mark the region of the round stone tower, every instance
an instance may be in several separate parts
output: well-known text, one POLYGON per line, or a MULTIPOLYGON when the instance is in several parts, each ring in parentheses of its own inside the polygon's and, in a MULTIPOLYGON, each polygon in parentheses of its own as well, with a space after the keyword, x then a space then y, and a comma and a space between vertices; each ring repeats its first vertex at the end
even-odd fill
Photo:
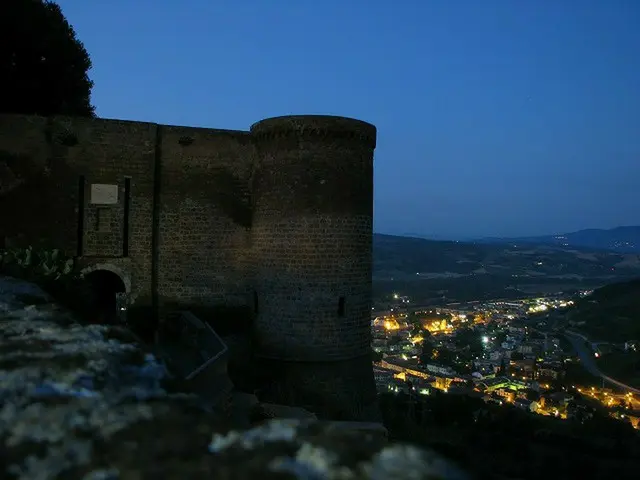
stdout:
POLYGON ((375 418, 375 385, 372 372, 370 327, 373 200, 373 154, 376 142, 375 126, 358 120, 328 116, 288 116, 264 120, 251 126, 258 156, 253 179, 252 193, 254 204, 252 228, 255 269, 254 307, 256 312, 254 333, 255 349, 269 386, 262 393, 268 400, 308 407, 324 416, 347 419, 371 419, 375 418))

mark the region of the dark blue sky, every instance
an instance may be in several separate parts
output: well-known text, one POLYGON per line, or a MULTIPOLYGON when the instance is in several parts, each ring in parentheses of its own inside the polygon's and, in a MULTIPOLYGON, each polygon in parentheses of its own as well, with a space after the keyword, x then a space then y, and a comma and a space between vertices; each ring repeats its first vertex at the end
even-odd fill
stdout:
POLYGON ((93 59, 93 101, 102 117, 219 128, 244 129, 263 117, 305 113, 353 116, 374 123, 380 131, 375 163, 375 231, 386 233, 417 233, 447 237, 557 233, 592 227, 640 224, 640 1, 636 0, 148 0, 60 0, 60 5, 93 59))

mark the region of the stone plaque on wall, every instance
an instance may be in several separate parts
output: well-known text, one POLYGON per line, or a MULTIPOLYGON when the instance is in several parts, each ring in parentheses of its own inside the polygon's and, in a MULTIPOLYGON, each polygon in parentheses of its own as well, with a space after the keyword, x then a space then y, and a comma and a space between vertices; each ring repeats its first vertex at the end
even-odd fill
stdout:
POLYGON ((90 201, 91 204, 109 205, 118 204, 118 185, 108 184, 91 184, 90 201))

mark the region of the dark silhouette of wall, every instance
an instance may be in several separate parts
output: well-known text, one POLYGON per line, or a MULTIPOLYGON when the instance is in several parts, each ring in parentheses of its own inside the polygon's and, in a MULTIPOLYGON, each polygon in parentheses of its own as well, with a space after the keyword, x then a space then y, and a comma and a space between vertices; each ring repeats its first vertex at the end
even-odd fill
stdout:
POLYGON ((280 117, 255 123, 250 132, 183 127, 104 119, 0 115, 0 236, 22 245, 45 243, 75 256, 80 267, 89 271, 100 266, 119 273, 128 289, 132 312, 148 308, 150 322, 174 308, 189 309, 225 332, 255 316, 256 354, 278 368, 284 383, 305 379, 335 399, 335 375, 363 380, 342 382, 339 389, 358 384, 358 392, 345 392, 361 403, 370 403, 375 394, 370 358, 370 333, 373 152, 376 140, 376 127, 360 121, 339 117, 315 116, 280 117))

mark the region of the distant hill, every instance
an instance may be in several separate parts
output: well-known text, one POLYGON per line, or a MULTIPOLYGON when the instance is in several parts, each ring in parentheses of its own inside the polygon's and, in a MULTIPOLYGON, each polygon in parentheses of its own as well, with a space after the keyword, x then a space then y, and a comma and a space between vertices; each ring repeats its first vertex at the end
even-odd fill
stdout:
POLYGON ((622 253, 578 247, 566 247, 549 244, 510 244, 429 240, 420 238, 373 234, 373 263, 374 293, 378 295, 393 290, 422 297, 444 297, 450 301, 502 297, 522 296, 524 291, 554 291, 597 287, 608 283, 640 276, 640 254, 622 253))
POLYGON ((499 243, 522 244, 551 245, 565 247, 582 247, 601 250, 607 250, 622 253, 640 253, 640 226, 623 226, 607 230, 605 229, 588 229, 564 234, 527 237, 517 237, 513 238, 503 237, 485 238, 477 240, 477 242, 492 244, 499 243))
POLYGON ((611 284, 595 290, 592 294, 577 301, 575 306, 569 313, 569 319, 578 322, 586 322, 577 328, 581 331, 585 332, 592 341, 622 342, 632 340, 640 340, 640 278, 629 281, 611 284))
POLYGON ((632 276, 640 274, 640 254, 623 254, 609 251, 567 247, 552 245, 519 245, 430 240, 419 238, 374 234, 373 243, 373 268, 375 276, 393 276, 402 277, 407 275, 428 278, 449 277, 490 274, 523 277, 556 277, 560 278, 581 277, 614 278, 627 275, 632 276))

